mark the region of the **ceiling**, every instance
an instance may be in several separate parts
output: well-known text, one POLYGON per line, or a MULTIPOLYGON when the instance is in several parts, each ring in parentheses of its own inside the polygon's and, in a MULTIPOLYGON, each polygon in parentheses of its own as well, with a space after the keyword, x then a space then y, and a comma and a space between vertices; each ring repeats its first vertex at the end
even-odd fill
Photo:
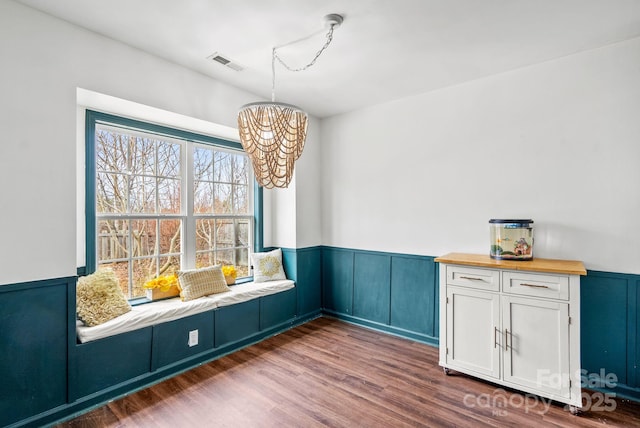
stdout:
POLYGON ((271 48, 315 34, 305 41, 280 49, 279 54, 290 66, 299 67, 309 62, 326 41, 322 17, 331 12, 344 15, 344 24, 335 30, 333 42, 313 67, 304 72, 291 73, 276 64, 276 100, 297 105, 318 117, 325 117, 477 79, 640 36, 640 0, 260 0, 18 0, 19 2, 253 93, 266 99, 271 97, 271 48), (206 58, 215 52, 219 52, 243 67, 243 71, 235 71, 206 58))

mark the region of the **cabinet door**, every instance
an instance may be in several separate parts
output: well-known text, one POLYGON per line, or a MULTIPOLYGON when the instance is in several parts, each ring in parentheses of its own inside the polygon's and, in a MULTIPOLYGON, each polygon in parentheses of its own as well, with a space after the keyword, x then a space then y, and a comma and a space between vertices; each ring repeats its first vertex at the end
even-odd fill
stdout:
POLYGON ((500 298, 498 294, 448 286, 447 290, 446 319, 446 362, 449 367, 462 369, 466 372, 473 372, 494 378, 500 378, 500 354, 502 349, 500 341, 503 336, 499 330, 500 322, 500 298))
POLYGON ((570 398, 569 382, 570 378, 569 365, 569 305, 564 303, 509 296, 503 296, 503 326, 505 330, 505 341, 504 380, 518 386, 525 387, 529 390, 537 390, 545 393, 570 398))

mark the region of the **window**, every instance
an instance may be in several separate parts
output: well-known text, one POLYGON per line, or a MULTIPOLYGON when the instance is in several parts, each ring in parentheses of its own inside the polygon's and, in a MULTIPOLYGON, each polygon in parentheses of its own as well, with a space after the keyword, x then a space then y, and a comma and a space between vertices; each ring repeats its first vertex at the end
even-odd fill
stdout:
POLYGON ((91 111, 87 111, 87 192, 87 271, 108 267, 115 271, 128 298, 145 297, 144 283, 155 276, 171 274, 180 269, 196 268, 217 264, 237 266, 239 277, 248 277, 250 253, 256 246, 257 217, 253 210, 261 207, 260 194, 254 183, 250 162, 238 143, 91 111))

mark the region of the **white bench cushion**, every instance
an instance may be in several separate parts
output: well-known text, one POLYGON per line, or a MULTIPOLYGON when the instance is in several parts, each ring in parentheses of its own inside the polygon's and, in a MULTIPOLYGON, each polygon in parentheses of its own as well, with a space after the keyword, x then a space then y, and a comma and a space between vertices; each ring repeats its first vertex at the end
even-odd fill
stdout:
POLYGON ((93 327, 85 326, 80 320, 77 324, 77 332, 80 342, 84 343, 106 337, 178 319, 224 306, 227 306, 288 290, 295 286, 294 281, 290 280, 279 280, 260 283, 249 282, 232 286, 230 291, 203 297, 185 302, 177 298, 133 306, 131 311, 104 323, 93 327))

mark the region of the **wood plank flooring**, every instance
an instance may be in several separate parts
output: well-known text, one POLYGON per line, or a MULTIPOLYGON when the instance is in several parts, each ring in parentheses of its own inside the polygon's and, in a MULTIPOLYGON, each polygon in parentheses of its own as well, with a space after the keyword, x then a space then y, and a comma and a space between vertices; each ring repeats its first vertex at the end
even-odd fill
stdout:
POLYGON ((576 417, 555 402, 547 409, 541 400, 460 374, 445 376, 438 364, 438 349, 433 347, 362 328, 330 318, 320 318, 255 345, 194 369, 61 424, 57 427, 305 427, 510 427, 514 426, 563 427, 640 426, 640 404, 621 399, 615 401, 615 411, 587 411, 576 417))

